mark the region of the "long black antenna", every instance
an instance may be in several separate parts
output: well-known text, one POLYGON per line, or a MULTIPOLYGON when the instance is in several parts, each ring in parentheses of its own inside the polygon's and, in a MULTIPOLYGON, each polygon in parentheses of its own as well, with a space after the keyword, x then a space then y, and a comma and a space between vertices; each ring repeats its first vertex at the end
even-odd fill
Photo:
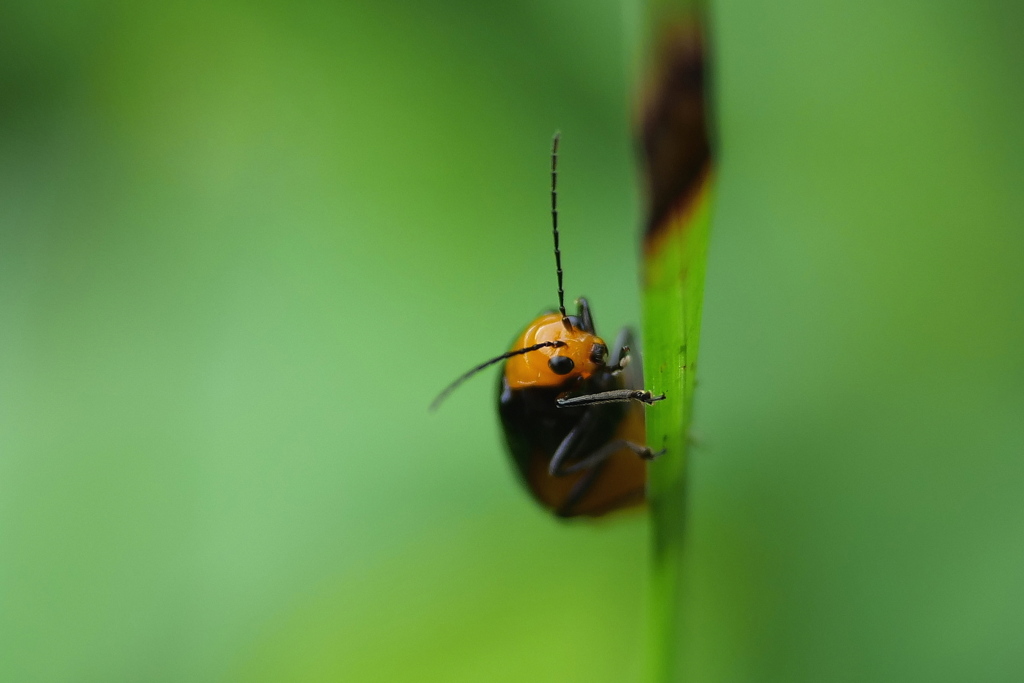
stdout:
POLYGON ((557 201, 557 170, 558 148, 560 137, 560 132, 556 131, 553 137, 552 145, 551 176, 551 208, 553 228, 554 250, 556 264, 558 287, 559 308, 563 324, 567 330, 572 331, 572 326, 564 307, 563 273, 561 265, 561 258, 559 244, 557 201))
POLYGON ((507 352, 489 360, 476 366, 459 377, 449 385, 434 399, 429 408, 430 411, 435 410, 447 397, 454 390, 465 381, 478 372, 497 362, 510 358, 510 357, 523 354, 547 347, 559 347, 566 346, 566 343, 561 341, 550 341, 539 343, 531 346, 507 352))

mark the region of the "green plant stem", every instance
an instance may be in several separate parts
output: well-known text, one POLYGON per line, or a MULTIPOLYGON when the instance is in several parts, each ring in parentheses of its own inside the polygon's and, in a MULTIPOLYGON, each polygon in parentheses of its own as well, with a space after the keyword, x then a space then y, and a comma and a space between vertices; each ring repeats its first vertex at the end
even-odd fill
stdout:
POLYGON ((654 448, 666 448, 666 454, 651 464, 649 488, 652 528, 651 616, 651 681, 676 681, 677 655, 680 646, 681 568, 684 548, 688 430, 691 418, 694 392, 713 181, 712 176, 705 176, 694 202, 685 214, 676 216, 670 230, 647 255, 644 302, 645 385, 656 393, 666 393, 666 400, 647 413, 648 442, 654 448))

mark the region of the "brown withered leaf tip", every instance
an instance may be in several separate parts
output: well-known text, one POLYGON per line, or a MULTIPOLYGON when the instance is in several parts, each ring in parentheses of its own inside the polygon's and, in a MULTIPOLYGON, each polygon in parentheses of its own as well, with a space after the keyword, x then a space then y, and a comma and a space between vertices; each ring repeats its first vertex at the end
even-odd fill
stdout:
POLYGON ((684 26, 676 26, 664 33, 652 65, 652 76, 642 108, 640 138, 643 167, 645 174, 648 208, 645 226, 645 241, 649 243, 673 212, 686 208, 694 199, 711 162, 705 90, 705 55, 701 29, 695 22, 684 26))

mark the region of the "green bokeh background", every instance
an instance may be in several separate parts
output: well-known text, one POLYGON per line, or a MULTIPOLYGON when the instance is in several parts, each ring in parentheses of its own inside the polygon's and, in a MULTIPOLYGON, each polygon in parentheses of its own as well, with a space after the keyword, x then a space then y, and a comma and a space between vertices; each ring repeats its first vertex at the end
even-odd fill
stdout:
MULTIPOLYGON (((432 416, 425 405, 458 372, 504 348, 521 326, 554 298, 545 190, 548 136, 564 131, 561 202, 567 291, 591 297, 602 332, 638 322, 636 237, 639 210, 629 135, 638 7, 615 2, 533 1, 518 3, 6 3, 0 7, 0 681, 638 681, 643 676, 646 522, 639 514, 597 525, 564 525, 544 515, 517 486, 500 447, 490 379, 477 378, 432 416)), ((1023 11, 1012 2, 719 2, 712 6, 722 164, 707 286, 696 430, 681 672, 695 681, 1015 681, 1024 679, 1024 240, 1023 11)))

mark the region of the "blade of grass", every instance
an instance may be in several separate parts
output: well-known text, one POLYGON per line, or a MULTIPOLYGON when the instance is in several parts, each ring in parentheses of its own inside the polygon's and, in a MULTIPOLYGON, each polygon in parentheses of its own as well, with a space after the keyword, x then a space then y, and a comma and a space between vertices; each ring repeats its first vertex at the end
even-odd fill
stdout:
POLYGON ((652 525, 652 561, 650 591, 650 680, 658 683, 679 680, 681 577, 686 519, 687 434, 692 414, 704 283, 714 183, 704 92, 706 58, 701 7, 694 2, 664 2, 651 8, 648 60, 642 109, 641 134, 648 206, 644 247, 644 342, 645 386, 656 393, 666 393, 667 400, 647 413, 648 445, 666 449, 665 455, 651 465, 649 488, 652 525))
POLYGON ((710 178, 703 183, 695 206, 689 215, 679 217, 680 228, 660 247, 659 253, 648 255, 644 301, 645 385, 656 393, 665 393, 668 398, 655 410, 649 410, 647 420, 648 438, 653 447, 666 449, 666 454, 651 464, 649 490, 652 522, 650 626, 654 681, 678 681, 673 674, 675 655, 680 643, 679 624, 681 605, 681 567, 684 544, 686 496, 687 430, 691 420, 699 340, 701 309, 713 182, 710 178))

